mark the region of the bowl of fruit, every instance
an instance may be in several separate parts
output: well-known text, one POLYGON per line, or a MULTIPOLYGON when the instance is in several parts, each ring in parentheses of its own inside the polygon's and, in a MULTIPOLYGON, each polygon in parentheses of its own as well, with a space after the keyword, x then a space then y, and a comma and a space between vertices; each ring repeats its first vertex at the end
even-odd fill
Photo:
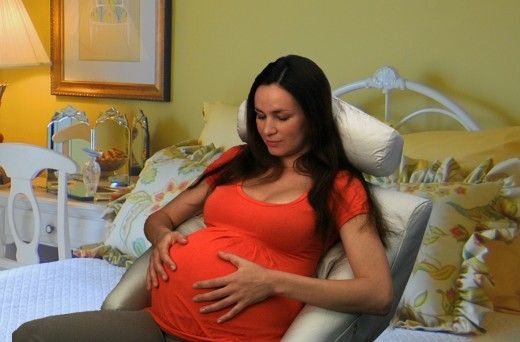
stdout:
POLYGON ((99 154, 96 160, 98 163, 102 172, 111 172, 119 169, 128 161, 128 157, 126 153, 116 148, 111 148, 107 150, 99 152, 99 154))

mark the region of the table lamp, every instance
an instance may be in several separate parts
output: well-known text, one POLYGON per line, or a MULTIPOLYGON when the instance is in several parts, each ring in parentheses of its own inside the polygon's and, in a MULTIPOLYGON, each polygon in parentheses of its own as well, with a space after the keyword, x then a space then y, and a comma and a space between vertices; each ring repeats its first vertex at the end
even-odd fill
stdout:
MULTIPOLYGON (((38 36, 30 18, 21 0, 0 0, 0 68, 14 68, 30 66, 46 65, 50 64, 49 58, 38 36)), ((7 85, 0 82, 0 102, 7 85)))

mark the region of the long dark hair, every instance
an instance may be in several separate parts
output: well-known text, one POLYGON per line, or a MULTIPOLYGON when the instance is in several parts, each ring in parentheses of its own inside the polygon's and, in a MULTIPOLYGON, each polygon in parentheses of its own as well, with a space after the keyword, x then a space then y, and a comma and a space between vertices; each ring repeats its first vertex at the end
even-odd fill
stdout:
POLYGON ((262 176, 268 179, 275 179, 281 175, 283 167, 279 158, 270 154, 257 129, 254 97, 259 86, 277 84, 291 94, 303 110, 307 123, 307 139, 310 149, 296 160, 295 165, 298 172, 308 175, 313 181, 308 194, 308 201, 315 211, 317 232, 326 246, 332 242, 336 225, 332 211, 337 209, 337 195, 334 183, 339 171, 346 170, 354 177, 361 181, 369 197, 369 218, 376 226, 382 242, 385 246, 387 231, 383 226, 379 211, 373 204, 369 190, 361 173, 347 159, 342 145, 339 132, 333 116, 330 84, 321 68, 308 58, 294 55, 289 55, 280 58, 266 66, 256 78, 250 90, 247 100, 247 144, 234 159, 209 173, 218 175, 216 185, 225 184, 262 176))

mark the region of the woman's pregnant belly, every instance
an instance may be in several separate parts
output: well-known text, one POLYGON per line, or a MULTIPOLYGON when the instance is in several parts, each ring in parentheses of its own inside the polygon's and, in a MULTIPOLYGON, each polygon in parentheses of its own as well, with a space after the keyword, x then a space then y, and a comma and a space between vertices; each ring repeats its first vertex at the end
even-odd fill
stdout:
POLYGON ((196 294, 211 291, 207 290, 193 289, 193 284, 198 281, 224 276, 237 270, 233 264, 218 257, 217 252, 222 251, 234 254, 268 268, 308 275, 312 274, 314 266, 300 260, 296 262, 268 248, 249 237, 224 228, 210 227, 201 230, 189 236, 187 245, 175 244, 170 250, 170 255, 177 266, 176 271, 167 270, 168 280, 160 282, 158 287, 152 290, 152 301, 150 311, 163 330, 173 335, 190 340, 257 340, 261 341, 279 340, 301 308, 303 304, 299 302, 280 297, 272 297, 257 304, 251 305, 231 320, 218 324, 216 320, 232 307, 208 314, 200 313, 200 308, 210 303, 194 303, 193 298, 196 294))

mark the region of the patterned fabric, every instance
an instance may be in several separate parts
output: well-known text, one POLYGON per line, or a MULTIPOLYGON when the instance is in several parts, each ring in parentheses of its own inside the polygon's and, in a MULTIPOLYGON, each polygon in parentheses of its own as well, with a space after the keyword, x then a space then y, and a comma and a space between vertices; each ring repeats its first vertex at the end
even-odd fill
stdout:
POLYGON ((493 309, 493 304, 483 289, 483 285, 490 283, 490 271, 486 263, 488 248, 485 242, 489 240, 512 241, 517 233, 520 202, 520 159, 516 158, 502 162, 494 167, 492 160, 485 160, 467 175, 462 174, 457 162, 452 158, 431 162, 416 160, 404 157, 398 174, 385 179, 372 177, 370 181, 423 197, 431 199, 433 203, 433 209, 415 265, 393 321, 393 325, 406 328, 459 333, 478 333, 483 331, 482 324, 485 313, 493 309))
MULTIPOLYGON (((518 265, 520 265, 520 238, 518 234, 513 241, 506 243, 499 241, 488 241, 486 245, 489 249, 489 253, 486 259, 491 279, 491 283, 484 286, 484 290, 493 302, 495 311, 505 312, 520 315, 520 272, 518 272, 518 265)), ((520 221, 520 186, 520 158, 515 158, 503 162, 494 167, 485 177, 485 181, 501 181, 503 184, 501 191, 502 195, 510 200, 501 204, 509 214, 513 216, 518 224, 520 221)))
POLYGON ((487 249, 483 243, 483 239, 496 239, 511 240, 516 232, 517 225, 502 208, 501 203, 507 199, 500 194, 501 183, 496 182, 479 184, 454 183, 408 184, 401 186, 401 191, 432 199, 433 209, 412 274, 404 293, 398 310, 395 324, 401 326, 464 333, 479 331, 485 313, 492 309, 492 304, 481 288, 488 276, 488 270, 485 264, 487 249))
POLYGON ((152 213, 161 208, 188 187, 200 176, 207 166, 222 153, 222 148, 217 148, 213 145, 200 145, 197 141, 191 140, 164 149, 154 154, 146 163, 133 190, 124 196, 109 204, 105 217, 114 217, 113 222, 108 223, 109 227, 108 235, 105 241, 101 243, 82 247, 74 251, 75 256, 90 257, 99 257, 119 266, 129 266, 132 262, 149 248, 150 244, 144 235, 143 227, 146 219, 152 213))

